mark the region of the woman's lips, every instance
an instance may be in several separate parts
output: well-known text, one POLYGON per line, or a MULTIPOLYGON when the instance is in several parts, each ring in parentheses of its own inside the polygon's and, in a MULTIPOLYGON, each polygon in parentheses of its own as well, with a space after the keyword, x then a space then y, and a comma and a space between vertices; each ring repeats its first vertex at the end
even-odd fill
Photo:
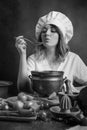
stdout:
POLYGON ((45 40, 47 43, 50 39, 49 38, 45 38, 45 40))

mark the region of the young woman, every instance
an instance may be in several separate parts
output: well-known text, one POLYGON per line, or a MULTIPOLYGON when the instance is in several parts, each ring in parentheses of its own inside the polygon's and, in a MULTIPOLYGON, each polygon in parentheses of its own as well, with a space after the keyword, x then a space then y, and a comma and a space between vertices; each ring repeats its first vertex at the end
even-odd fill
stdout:
POLYGON ((17 85, 19 90, 25 90, 29 91, 31 90, 30 86, 31 80, 29 79, 29 75, 31 75, 31 72, 32 70, 37 71, 64 71, 64 77, 66 77, 71 81, 71 85, 72 91, 77 92, 77 91, 73 85, 74 80, 80 83, 86 83, 87 81, 87 68, 86 66, 78 55, 70 51, 68 44, 71 39, 73 35, 73 26, 71 22, 68 17, 60 12, 52 11, 47 14, 39 19, 36 25, 36 27, 35 32, 37 41, 41 42, 42 44, 37 46, 34 54, 30 55, 27 59, 26 52, 26 48, 27 50, 26 44, 27 44, 25 40, 24 41, 23 36, 18 36, 16 39, 16 46, 19 52, 20 56, 20 61, 18 77, 17 85))

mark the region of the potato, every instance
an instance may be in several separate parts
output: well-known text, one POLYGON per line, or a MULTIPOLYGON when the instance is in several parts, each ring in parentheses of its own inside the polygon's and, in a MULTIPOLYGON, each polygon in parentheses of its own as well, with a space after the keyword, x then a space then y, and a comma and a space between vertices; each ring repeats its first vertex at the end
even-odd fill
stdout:
POLYGON ((11 110, 16 110, 20 109, 24 107, 24 103, 22 101, 18 100, 14 101, 16 102, 8 101, 8 104, 9 108, 13 109, 11 110))
POLYGON ((32 101, 26 101, 24 104, 24 109, 29 109, 33 103, 32 101))
POLYGON ((39 110, 40 106, 35 100, 31 100, 33 101, 26 101, 24 104, 24 109, 30 109, 31 108, 35 111, 39 110))
POLYGON ((18 100, 17 99, 15 106, 16 104, 15 108, 16 106, 16 109, 20 109, 24 107, 24 103, 22 101, 18 100))
POLYGON ((23 92, 22 92, 18 94, 18 100, 22 100, 20 101, 25 102, 27 99, 27 95, 23 92))
POLYGON ((29 101, 34 99, 34 97, 32 96, 27 94, 27 100, 29 101))
POLYGON ((23 101, 21 102, 30 101, 34 99, 34 97, 30 95, 23 92, 22 92, 18 94, 18 100, 19 100, 23 101))

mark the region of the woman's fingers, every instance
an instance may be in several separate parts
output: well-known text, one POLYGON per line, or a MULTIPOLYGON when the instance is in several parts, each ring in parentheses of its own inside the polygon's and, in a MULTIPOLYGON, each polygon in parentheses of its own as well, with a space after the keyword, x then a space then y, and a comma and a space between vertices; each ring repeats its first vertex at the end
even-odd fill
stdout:
POLYGON ((25 37, 21 36, 17 36, 16 39, 16 41, 22 38, 23 39, 25 37))
POLYGON ((23 36, 20 36, 16 37, 16 44, 22 44, 20 45, 24 44, 27 45, 26 41, 24 40, 23 36))
POLYGON ((18 36, 17 38, 16 36, 16 41, 15 45, 19 52, 21 52, 21 53, 26 51, 26 48, 27 44, 25 40, 24 41, 23 36, 18 36))

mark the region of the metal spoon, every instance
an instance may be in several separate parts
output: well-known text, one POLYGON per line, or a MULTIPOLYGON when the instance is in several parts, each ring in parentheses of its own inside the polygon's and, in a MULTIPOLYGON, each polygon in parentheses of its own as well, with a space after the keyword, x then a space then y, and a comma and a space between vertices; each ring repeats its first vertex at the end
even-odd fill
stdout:
POLYGON ((37 46, 38 45, 42 45, 43 43, 44 42, 39 42, 29 36, 29 38, 25 38, 24 36, 19 36, 14 38, 16 38, 16 40, 17 40, 21 38, 25 40, 26 41, 27 41, 32 44, 37 46))
POLYGON ((31 40, 27 38, 23 37, 24 40, 29 42, 30 43, 34 45, 42 45, 43 43, 44 42, 39 42, 34 39, 31 40))

